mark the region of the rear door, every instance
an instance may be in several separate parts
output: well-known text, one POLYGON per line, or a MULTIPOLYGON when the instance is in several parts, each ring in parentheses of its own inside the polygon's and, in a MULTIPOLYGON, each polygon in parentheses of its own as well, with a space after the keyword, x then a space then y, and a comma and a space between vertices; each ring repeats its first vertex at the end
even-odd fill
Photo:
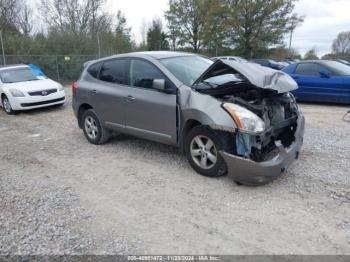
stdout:
POLYGON ((124 114, 125 94, 127 89, 126 85, 126 74, 128 66, 127 59, 120 58, 116 59, 105 60, 102 64, 98 76, 97 74, 98 81, 94 83, 94 87, 90 91, 90 100, 100 119, 106 126, 116 130, 120 130, 123 128, 125 121, 124 114))
POLYGON ((125 123, 127 131, 130 134, 159 142, 176 145, 177 141, 177 101, 176 88, 161 71, 158 67, 146 60, 133 58, 130 61, 130 65, 128 75, 128 82, 129 86, 125 97, 126 102, 125 107, 126 116, 125 123), (153 89, 153 79, 164 79, 168 89, 171 89, 175 92, 169 93, 153 89))
POLYGON ((294 73, 292 76, 298 84, 299 88, 294 93, 299 100, 314 101, 338 102, 339 98, 339 92, 342 92, 343 88, 343 82, 342 78, 331 74, 329 78, 323 77, 319 74, 321 69, 328 69, 317 63, 311 63, 301 63, 296 66, 294 73))

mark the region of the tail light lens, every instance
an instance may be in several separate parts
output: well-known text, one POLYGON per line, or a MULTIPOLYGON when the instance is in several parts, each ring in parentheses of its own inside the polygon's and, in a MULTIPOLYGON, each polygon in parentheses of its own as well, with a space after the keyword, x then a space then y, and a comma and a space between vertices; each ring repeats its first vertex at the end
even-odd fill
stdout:
POLYGON ((78 87, 78 86, 77 82, 76 82, 72 84, 72 93, 75 93, 78 87))

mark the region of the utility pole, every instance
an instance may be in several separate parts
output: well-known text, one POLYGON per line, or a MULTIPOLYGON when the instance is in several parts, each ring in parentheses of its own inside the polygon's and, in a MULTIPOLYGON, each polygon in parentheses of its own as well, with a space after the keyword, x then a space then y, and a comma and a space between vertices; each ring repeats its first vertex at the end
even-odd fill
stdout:
POLYGON ((292 56, 292 44, 293 32, 295 28, 291 27, 290 34, 289 50, 289 52, 292 56))
POLYGON ((97 37, 98 49, 98 58, 101 58, 101 51, 100 40, 99 33, 97 33, 97 37))
POLYGON ((6 65, 6 61, 4 47, 3 42, 2 31, 0 31, 0 37, 2 52, 3 60, 3 64, 6 65))

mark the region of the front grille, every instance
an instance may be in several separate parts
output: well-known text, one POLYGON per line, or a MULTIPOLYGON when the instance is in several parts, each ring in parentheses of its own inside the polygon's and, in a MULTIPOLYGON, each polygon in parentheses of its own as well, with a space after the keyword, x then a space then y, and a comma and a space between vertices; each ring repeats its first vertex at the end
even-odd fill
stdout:
POLYGON ((44 90, 32 92, 29 92, 27 93, 31 96, 46 96, 51 94, 57 92, 57 89, 51 89, 47 90, 44 90))
POLYGON ((65 97, 62 97, 62 98, 51 100, 39 102, 31 103, 22 103, 21 106, 24 107, 29 107, 42 105, 49 104, 57 102, 64 101, 65 99, 65 97))

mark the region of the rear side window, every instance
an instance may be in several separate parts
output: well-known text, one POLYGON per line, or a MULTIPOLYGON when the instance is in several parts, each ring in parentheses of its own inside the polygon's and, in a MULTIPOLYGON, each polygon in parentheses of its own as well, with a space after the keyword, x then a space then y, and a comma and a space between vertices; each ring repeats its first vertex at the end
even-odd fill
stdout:
POLYGON ((97 63, 92 65, 87 69, 89 70, 87 70, 89 74, 95 78, 98 78, 99 73, 101 66, 102 63, 97 63))
POLYGON ((134 59, 135 60, 131 60, 130 69, 130 85, 136 87, 141 87, 151 89, 153 85, 153 80, 156 79, 162 79, 166 80, 165 76, 153 65, 145 61, 134 59))
POLYGON ((314 63, 302 63, 298 65, 295 71, 295 74, 303 75, 318 76, 319 76, 319 71, 320 73, 321 68, 318 64, 314 63))
POLYGON ((125 84, 125 77, 126 65, 126 60, 124 59, 115 59, 113 60, 109 60, 104 62, 103 64, 99 75, 99 79, 106 82, 121 84, 125 84))

